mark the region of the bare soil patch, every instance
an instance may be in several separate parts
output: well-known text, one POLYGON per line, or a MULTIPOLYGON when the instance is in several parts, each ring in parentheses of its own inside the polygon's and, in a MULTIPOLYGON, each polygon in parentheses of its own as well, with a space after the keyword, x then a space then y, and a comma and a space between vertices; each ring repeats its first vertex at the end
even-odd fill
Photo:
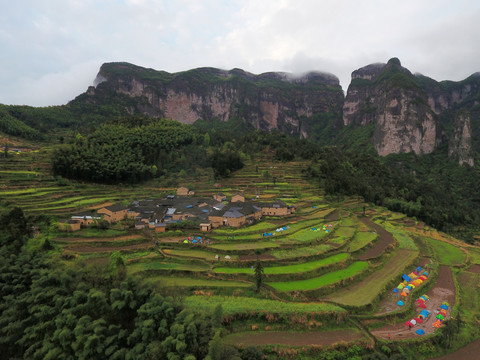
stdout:
POLYGON ((337 209, 330 213, 325 217, 325 220, 330 221, 338 221, 339 219, 339 210, 337 209))
POLYGON ((226 338, 226 342, 231 342, 237 345, 264 345, 275 344, 295 346, 326 346, 341 342, 349 342, 363 338, 363 335, 357 331, 349 329, 344 329, 342 330, 307 332, 269 331, 256 331, 234 334, 226 338))
POLYGON ((110 242, 125 241, 135 239, 145 238, 143 235, 139 234, 134 234, 130 235, 127 235, 115 237, 90 238, 80 237, 68 237, 58 238, 56 239, 57 241, 68 242, 83 243, 98 242, 110 242))
POLYGON ((470 266, 467 270, 469 272, 480 274, 480 265, 478 264, 474 264, 470 266))
MULTIPOLYGON (((440 266, 437 280, 434 287, 426 294, 431 298, 425 304, 430 314, 426 321, 421 324, 419 324, 410 329, 404 324, 408 319, 399 320, 399 323, 394 325, 389 325, 379 329, 372 330, 371 333, 376 337, 381 339, 388 340, 388 335, 390 334, 392 340, 399 340, 419 337, 415 332, 415 331, 420 328, 424 330, 426 334, 432 334, 436 329, 431 325, 437 320, 436 316, 442 302, 447 301, 450 305, 446 319, 450 318, 451 308, 454 304, 455 300, 455 287, 451 269, 447 266, 440 266)), ((421 309, 419 307, 417 313, 419 313, 421 309)))
POLYGON ((388 246, 394 242, 393 236, 381 226, 373 222, 369 218, 362 217, 358 219, 363 222, 363 223, 376 231, 379 236, 379 240, 370 248, 364 253, 356 257, 360 260, 365 260, 377 257, 381 255, 385 251, 388 246))
POLYGON ((111 252, 125 250, 150 249, 154 247, 154 243, 142 243, 140 244, 134 244, 132 245, 115 247, 115 246, 102 247, 98 247, 80 244, 81 245, 75 245, 64 247, 64 251, 71 253, 94 253, 111 252))

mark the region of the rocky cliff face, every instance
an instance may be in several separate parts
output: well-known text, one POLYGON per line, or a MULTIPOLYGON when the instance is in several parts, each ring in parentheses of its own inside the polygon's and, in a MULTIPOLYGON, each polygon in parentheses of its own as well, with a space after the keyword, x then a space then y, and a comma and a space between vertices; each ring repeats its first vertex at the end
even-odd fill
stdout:
POLYGON ((227 71, 211 68, 202 68, 174 74, 147 69, 124 63, 109 63, 102 66, 95 82, 97 87, 90 87, 83 99, 91 103, 102 102, 109 98, 125 95, 124 105, 131 114, 137 112, 156 117, 162 116, 190 124, 200 119, 208 120, 213 119, 225 121, 235 117, 251 125, 256 129, 267 130, 275 129, 292 134, 309 137, 308 124, 303 120, 317 113, 334 113, 340 116, 343 103, 343 93, 336 76, 320 73, 309 73, 299 77, 284 73, 267 73, 259 75, 251 74, 238 69, 227 71))
MULTIPOLYGON (((439 82, 421 75, 414 75, 400 64, 399 59, 393 58, 386 64, 381 63, 369 65, 354 71, 345 99, 337 78, 333 75, 315 72, 296 77, 286 73, 267 73, 256 75, 237 69, 228 71, 212 68, 201 68, 173 74, 140 67, 126 63, 109 63, 102 65, 93 86, 74 100, 94 104, 112 104, 132 114, 137 113, 155 117, 165 117, 191 124, 199 119, 227 121, 232 119, 239 120, 256 129, 269 131, 274 129, 305 138, 314 137, 316 130, 320 133, 329 126, 348 127, 343 133, 361 126, 373 126, 372 144, 379 155, 413 152, 418 155, 430 153, 440 146, 448 147, 449 156, 458 160, 462 164, 473 165, 473 154, 480 151, 480 109, 480 72, 460 82, 445 81, 439 82)), ((331 138, 323 141, 332 143, 331 132, 326 131, 331 138)))
POLYGON ((456 116, 453 122, 453 133, 447 133, 439 118, 447 111, 452 112, 454 108, 480 93, 480 76, 474 75, 462 82, 444 82, 440 83, 420 75, 415 76, 406 69, 402 67, 399 60, 394 58, 386 64, 373 64, 352 72, 352 81, 348 89, 343 108, 343 125, 348 126, 364 126, 370 124, 374 124, 373 146, 379 155, 384 156, 390 154, 413 152, 418 155, 432 153, 443 141, 448 141, 449 156, 457 158, 460 164, 473 165, 472 133, 470 117, 467 112, 456 116))

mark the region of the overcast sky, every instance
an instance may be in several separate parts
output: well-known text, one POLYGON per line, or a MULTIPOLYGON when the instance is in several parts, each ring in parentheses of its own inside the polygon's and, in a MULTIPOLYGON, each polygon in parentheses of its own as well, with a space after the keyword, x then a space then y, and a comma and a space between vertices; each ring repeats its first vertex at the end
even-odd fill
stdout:
POLYGON ((398 57, 411 72, 418 72, 438 80, 461 80, 480 70, 480 0, 406 0, 396 1, 374 0, 174 0, 5 0, 0 3, 0 103, 40 106, 65 104, 91 86, 102 62, 126 61, 145 67, 174 72, 205 66, 227 69, 240 68, 256 74, 269 71, 302 72, 316 70, 335 74, 346 92, 352 71, 370 63, 387 62, 390 57, 398 57))

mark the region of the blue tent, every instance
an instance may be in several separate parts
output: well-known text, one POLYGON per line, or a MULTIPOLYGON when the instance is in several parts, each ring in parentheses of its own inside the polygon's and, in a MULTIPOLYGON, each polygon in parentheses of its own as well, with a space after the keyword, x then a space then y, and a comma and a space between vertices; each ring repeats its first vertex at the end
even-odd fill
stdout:
POLYGON ((443 304, 440 306, 441 309, 448 310, 448 306, 443 304))
POLYGON ((409 277, 405 274, 404 273, 402 277, 405 281, 406 281, 408 282, 412 279, 409 277))
POLYGON ((197 243, 198 241, 197 240, 193 240, 192 243, 197 243))
POLYGON ((428 277, 430 275, 425 271, 424 270, 423 275, 424 275, 428 277))
POLYGON ((415 331, 417 332, 416 333, 419 335, 424 335, 425 333, 423 329, 419 329, 415 331))
POLYGON ((405 288, 411 290, 412 290, 412 287, 409 285, 408 284, 405 288))
POLYGON ((397 305, 402 306, 404 306, 404 302, 403 301, 399 301, 398 300, 397 305))
POLYGON ((422 268, 420 266, 416 268, 417 273, 418 272, 422 271, 422 268))
POLYGON ((394 288, 393 291, 394 293, 398 293, 400 291, 396 288, 394 288))
POLYGON ((420 315, 424 316, 425 318, 429 316, 429 311, 426 310, 422 310, 420 313, 420 315))

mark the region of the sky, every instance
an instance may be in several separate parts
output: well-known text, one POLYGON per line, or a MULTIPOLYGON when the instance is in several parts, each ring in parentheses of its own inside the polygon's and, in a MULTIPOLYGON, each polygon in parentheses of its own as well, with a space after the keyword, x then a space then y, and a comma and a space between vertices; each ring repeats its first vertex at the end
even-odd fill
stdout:
POLYGON ((392 57, 398 57, 404 66, 414 73, 420 73, 436 80, 461 80, 480 70, 480 0, 404 0, 400 1, 368 0, 98 0, 1 0, 0 5, 0 103, 37 106, 45 106, 65 104, 86 90, 93 82, 101 65, 106 62, 126 61, 140 66, 171 72, 176 72, 204 66, 226 69, 240 68, 256 74, 271 71, 281 71, 299 74, 309 71, 319 71, 331 73, 337 76, 344 91, 348 88, 352 71, 372 63, 385 63, 392 57))

